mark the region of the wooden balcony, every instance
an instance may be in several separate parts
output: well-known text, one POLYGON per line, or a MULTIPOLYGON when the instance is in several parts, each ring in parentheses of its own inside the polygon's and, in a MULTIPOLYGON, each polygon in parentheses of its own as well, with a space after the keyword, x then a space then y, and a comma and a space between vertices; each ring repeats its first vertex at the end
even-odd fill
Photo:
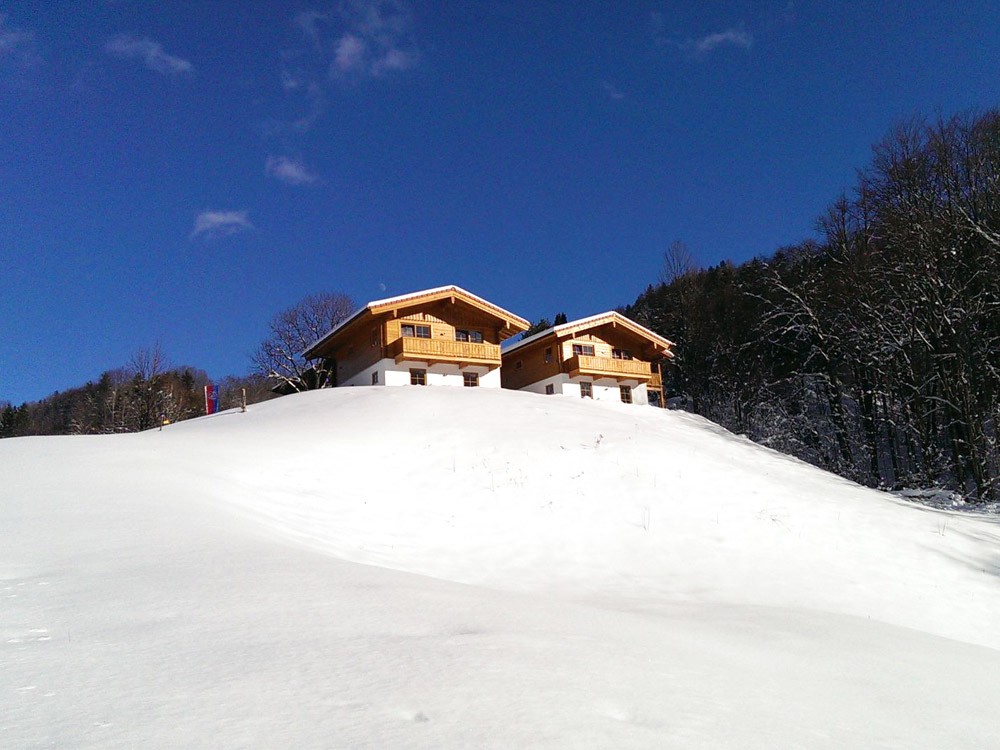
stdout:
POLYGON ((596 377, 607 377, 619 380, 633 379, 643 381, 648 381, 652 374, 650 363, 638 360, 630 360, 581 355, 575 355, 566 361, 566 368, 571 376, 576 376, 580 375, 596 377))
POLYGON ((439 339, 430 339, 403 337, 391 342, 388 346, 389 356, 393 356, 397 363, 408 360, 431 363, 453 363, 461 365, 480 365, 497 366, 501 364, 500 346, 495 344, 464 342, 439 339))

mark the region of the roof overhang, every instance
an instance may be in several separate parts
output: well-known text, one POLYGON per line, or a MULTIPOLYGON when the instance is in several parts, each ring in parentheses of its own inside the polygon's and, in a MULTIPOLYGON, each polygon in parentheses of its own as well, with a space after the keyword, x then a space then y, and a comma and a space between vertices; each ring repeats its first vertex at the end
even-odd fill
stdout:
POLYGON ((668 357, 674 357, 670 349, 675 345, 671 341, 659 335, 615 311, 610 311, 572 321, 544 330, 522 340, 506 348, 503 353, 505 355, 541 339, 551 337, 557 340, 571 338, 584 331, 591 330, 606 325, 614 327, 621 327, 647 341, 662 355, 668 357))
POLYGON ((397 314, 403 309, 417 305, 430 303, 443 300, 449 300, 453 303, 460 301, 495 317, 502 323, 502 337, 506 338, 529 328, 530 322, 490 302, 455 285, 449 285, 370 302, 340 323, 311 345, 302 353, 307 360, 319 356, 317 352, 325 347, 333 339, 355 325, 368 318, 388 313, 397 314))

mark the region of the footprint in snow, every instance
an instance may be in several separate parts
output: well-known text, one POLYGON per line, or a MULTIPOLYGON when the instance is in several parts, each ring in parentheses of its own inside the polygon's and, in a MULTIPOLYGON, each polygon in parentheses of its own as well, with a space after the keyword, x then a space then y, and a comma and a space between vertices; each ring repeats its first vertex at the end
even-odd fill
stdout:
POLYGON ((422 723, 429 722, 429 717, 422 712, 413 712, 405 711, 400 713, 403 718, 416 723, 422 723))

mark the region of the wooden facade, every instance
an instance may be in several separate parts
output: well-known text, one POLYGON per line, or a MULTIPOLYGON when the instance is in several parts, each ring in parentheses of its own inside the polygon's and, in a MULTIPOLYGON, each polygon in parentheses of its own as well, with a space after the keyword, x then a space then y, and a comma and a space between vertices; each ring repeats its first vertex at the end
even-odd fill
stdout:
POLYGON ((671 357, 671 342, 615 312, 608 312, 553 327, 521 341, 504 351, 501 378, 503 387, 550 393, 563 392, 595 397, 595 388, 602 388, 604 392, 614 394, 616 386, 621 399, 631 401, 634 387, 640 404, 649 402, 648 393, 656 393, 655 402, 663 404, 659 364, 665 358, 671 357))
POLYGON ((432 380, 460 385, 479 384, 479 376, 497 372, 501 365, 500 344, 508 338, 527 329, 527 321, 458 287, 447 286, 369 303, 314 344, 304 353, 307 358, 319 358, 334 361, 337 385, 406 384, 413 371, 424 370, 423 382, 427 382, 427 369, 432 380))

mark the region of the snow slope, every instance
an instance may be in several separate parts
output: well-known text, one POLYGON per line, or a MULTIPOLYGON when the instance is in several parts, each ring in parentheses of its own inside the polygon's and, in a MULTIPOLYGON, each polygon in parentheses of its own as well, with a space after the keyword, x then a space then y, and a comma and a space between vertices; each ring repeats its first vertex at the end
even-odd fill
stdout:
POLYGON ((368 747, 980 748, 997 747, 1000 691, 1000 528, 996 519, 922 509, 863 488, 741 439, 691 414, 483 389, 355 388, 303 394, 138 435, 0 440, 0 747, 368 747))

